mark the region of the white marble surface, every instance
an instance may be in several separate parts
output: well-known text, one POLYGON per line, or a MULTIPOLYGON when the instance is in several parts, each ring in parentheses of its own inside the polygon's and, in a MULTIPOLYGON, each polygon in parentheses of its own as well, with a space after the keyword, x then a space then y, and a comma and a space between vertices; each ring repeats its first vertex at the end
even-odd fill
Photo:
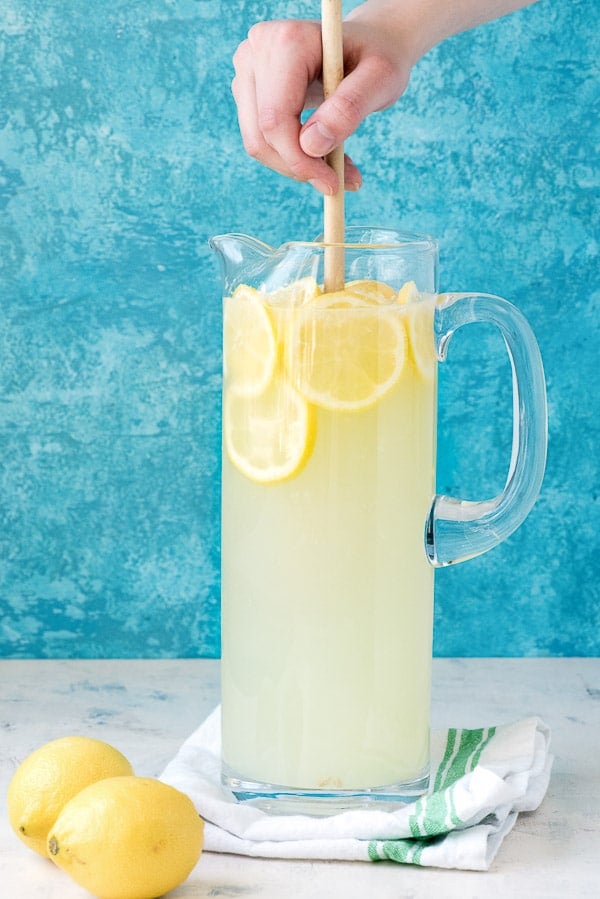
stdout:
MULTIPOLYGON (((175 899, 198 897, 233 897, 237 899, 426 899, 491 899, 522 896, 531 899, 600 896, 600 659, 439 659, 434 666, 433 726, 478 726, 511 721, 537 713, 552 727, 555 763, 549 791, 540 810, 520 817, 489 872, 481 873, 412 868, 391 863, 326 863, 265 861, 205 853, 187 882, 169 895, 175 899)), ((138 775, 157 776, 181 743, 218 701, 218 662, 209 660, 137 661, 4 661, 0 665, 0 899, 84 899, 89 896, 50 863, 28 851, 12 833, 6 817, 5 792, 16 765, 32 750, 47 740, 69 733, 90 734, 113 743, 129 757, 138 775)))

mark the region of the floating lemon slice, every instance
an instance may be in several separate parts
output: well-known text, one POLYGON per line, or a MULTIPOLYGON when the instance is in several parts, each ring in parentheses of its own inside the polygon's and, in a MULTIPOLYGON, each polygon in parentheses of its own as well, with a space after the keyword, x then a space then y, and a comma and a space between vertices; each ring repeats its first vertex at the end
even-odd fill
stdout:
POLYGON ((410 353, 417 369, 426 380, 432 380, 435 372, 436 356, 434 337, 434 320, 435 300, 433 295, 420 294, 414 281, 405 283, 398 293, 397 302, 405 307, 405 317, 409 342, 410 353))
POLYGON ((263 392, 273 378, 277 360, 277 343, 274 328, 263 298, 259 291, 245 285, 240 285, 224 303, 224 337, 223 341, 224 365, 224 374, 230 389, 244 396, 253 396, 263 392))
POLYGON ((310 276, 306 276, 268 293, 267 295, 269 304, 273 307, 296 307, 305 304, 321 293, 321 290, 314 278, 310 276))
POLYGON ((329 306, 337 308, 349 308, 358 304, 367 305, 374 305, 387 304, 396 300, 397 292, 391 287, 383 282, 372 280, 358 280, 347 282, 342 290, 327 293, 322 295, 327 297, 329 306))
POLYGON ((396 291, 390 286, 384 282, 373 280, 357 280, 346 283, 342 293, 357 299, 362 300, 368 304, 383 304, 388 303, 394 300, 396 296, 396 291))
POLYGON ((281 346, 287 339, 289 324, 297 308, 312 301, 322 291, 313 277, 307 276, 269 293, 266 298, 276 339, 281 346))
POLYGON ((400 304, 405 304, 417 300, 419 294, 415 281, 407 281, 399 290, 396 297, 396 302, 400 304))
POLYGON ((311 454, 315 438, 315 420, 314 411, 305 400, 282 375, 278 374, 273 378, 265 391, 255 396, 245 396, 235 391, 227 391, 224 400, 224 427, 225 445, 229 458, 238 470, 253 481, 263 484, 274 483, 289 479, 299 472, 311 454))
POLYGON ((406 355, 406 334, 396 305, 383 308, 370 305, 346 291, 322 295, 300 309, 290 326, 289 338, 285 350, 285 363, 292 382, 306 399, 319 406, 334 410, 358 410, 373 405, 395 385, 401 375, 406 355))
POLYGON ((435 301, 433 296, 424 298, 407 307, 407 328, 409 339, 410 351, 417 369, 425 379, 430 380, 434 378, 437 360, 434 332, 434 321, 435 301))

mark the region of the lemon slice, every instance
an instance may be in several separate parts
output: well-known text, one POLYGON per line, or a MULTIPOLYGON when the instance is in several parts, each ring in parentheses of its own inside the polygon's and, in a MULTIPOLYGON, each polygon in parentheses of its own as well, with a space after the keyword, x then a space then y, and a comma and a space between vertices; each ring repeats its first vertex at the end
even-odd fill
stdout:
POLYGON ((405 308, 406 322, 410 352, 416 368, 427 381, 434 378, 437 359, 435 347, 434 324, 435 299, 433 295, 429 296, 420 295, 416 301, 407 303, 405 308))
POLYGON ((268 293, 266 298, 276 339, 280 346, 285 344, 289 328, 289 324, 297 308, 313 300, 321 291, 314 277, 307 276, 268 293))
POLYGON ((372 280, 358 280, 347 282, 342 290, 322 295, 327 296, 329 305, 341 308, 347 308, 356 305, 358 300, 365 305, 378 305, 393 302, 397 296, 397 292, 390 286, 383 282, 372 280))
POLYGON ((314 278, 310 276, 306 276, 268 293, 268 302, 273 307, 296 307, 304 304, 310 301, 322 291, 314 278))
POLYGON ((367 304, 346 291, 322 295, 300 309, 290 327, 289 339, 285 353, 286 367, 293 383, 303 396, 315 405, 334 410, 358 410, 373 405, 395 385, 401 375, 406 355, 406 335, 397 306, 377 307, 367 304))
POLYGON ((224 434, 226 450, 231 461, 238 470, 253 481, 263 484, 272 484, 291 478, 299 472, 311 454, 314 445, 315 433, 314 411, 306 401, 282 375, 277 375, 264 392, 256 396, 245 396, 235 391, 227 391, 224 400, 224 434))
POLYGON ((418 290, 415 281, 407 281, 400 289, 396 297, 396 302, 400 304, 405 304, 413 301, 418 298, 418 290))
POLYGON ((223 359, 224 375, 230 389, 244 396, 252 396, 261 393, 268 385, 272 379, 277 361, 277 343, 274 328, 263 298, 259 291, 245 285, 240 285, 224 303, 224 320, 223 359))

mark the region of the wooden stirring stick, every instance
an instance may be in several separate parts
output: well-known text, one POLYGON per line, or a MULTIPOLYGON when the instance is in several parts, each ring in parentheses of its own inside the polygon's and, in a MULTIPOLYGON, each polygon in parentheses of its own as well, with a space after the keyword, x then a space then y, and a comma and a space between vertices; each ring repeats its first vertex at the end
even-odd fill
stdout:
MULTIPOLYGON (((343 78, 342 0, 322 0, 321 5, 323 60, 323 84, 325 100, 333 93, 343 78)), ((344 206, 344 148, 342 144, 326 156, 326 160, 338 176, 339 186, 335 196, 324 196, 324 239, 326 244, 336 244, 343 245, 345 237, 344 206)), ((344 289, 344 246, 327 246, 325 250, 324 265, 324 288, 326 292, 336 291, 344 289)))

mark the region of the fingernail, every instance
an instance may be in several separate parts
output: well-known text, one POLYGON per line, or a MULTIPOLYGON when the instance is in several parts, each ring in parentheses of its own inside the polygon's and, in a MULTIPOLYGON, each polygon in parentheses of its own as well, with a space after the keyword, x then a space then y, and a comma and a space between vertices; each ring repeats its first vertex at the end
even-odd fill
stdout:
POLYGON ((348 191, 355 192, 359 190, 362 185, 362 181, 349 181, 351 182, 345 181, 345 190, 348 191))
POLYGON ((315 188, 319 192, 325 195, 331 196, 334 192, 330 185, 324 181, 317 179, 311 179, 309 182, 313 188, 315 188))
POLYGON ((302 133, 300 137, 300 143, 303 150, 307 155, 318 157, 323 156, 330 152, 335 147, 335 137, 321 122, 317 121, 308 125, 306 129, 302 133))

